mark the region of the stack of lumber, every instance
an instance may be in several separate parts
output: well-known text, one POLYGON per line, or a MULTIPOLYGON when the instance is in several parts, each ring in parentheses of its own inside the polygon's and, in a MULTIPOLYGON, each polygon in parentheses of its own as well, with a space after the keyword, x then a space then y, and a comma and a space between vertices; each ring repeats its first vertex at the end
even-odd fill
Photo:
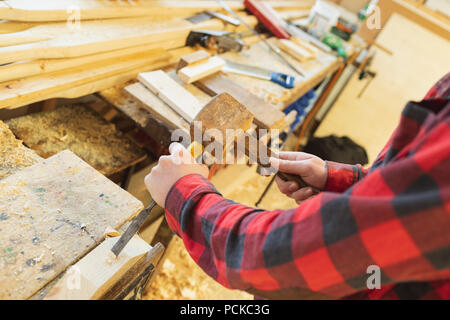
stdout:
MULTIPOLYGON (((173 57, 172 50, 182 48, 190 31, 194 29, 201 30, 221 30, 236 31, 243 27, 232 27, 217 19, 206 20, 195 24, 184 19, 207 9, 221 10, 216 1, 116 1, 64 0, 58 1, 8 0, 0 2, 0 108, 14 108, 54 97, 70 98, 82 96, 114 86, 136 77, 138 73, 161 68, 177 61, 179 57, 173 57)), ((273 1, 274 7, 283 10, 293 8, 297 10, 310 8, 313 1, 273 1)), ((255 17, 239 12, 249 25, 255 26, 257 22, 255 17)), ((241 1, 226 1, 235 10, 243 10, 241 1)))

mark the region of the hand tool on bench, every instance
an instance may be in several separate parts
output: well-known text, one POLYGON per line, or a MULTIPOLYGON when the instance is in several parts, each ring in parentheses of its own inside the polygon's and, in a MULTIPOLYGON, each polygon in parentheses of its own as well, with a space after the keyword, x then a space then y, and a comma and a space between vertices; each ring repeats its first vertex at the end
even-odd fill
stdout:
POLYGON ((222 70, 226 72, 235 73, 249 76, 257 78, 271 81, 285 88, 290 89, 294 88, 295 81, 295 77, 285 74, 261 68, 232 62, 225 59, 226 64, 222 70))
POLYGON ((194 30, 189 33, 186 42, 186 46, 194 46, 198 44, 205 48, 217 50, 220 54, 221 53, 229 51, 233 51, 238 52, 242 50, 244 46, 242 40, 232 37, 233 33, 227 31, 207 30, 194 30))
POLYGON ((231 14, 237 19, 244 25, 254 34, 274 53, 290 68, 294 71, 301 76, 304 76, 304 74, 284 57, 279 48, 271 44, 265 39, 253 28, 247 23, 228 6, 224 1, 220 0, 216 0, 225 10, 231 14))
MULTIPOLYGON (((213 98, 210 102, 206 104, 196 116, 194 120, 191 124, 191 136, 195 139, 195 130, 201 130, 201 137, 207 129, 219 129, 222 133, 225 138, 227 129, 235 130, 240 129, 245 132, 250 128, 254 117, 252 113, 235 99, 227 93, 223 93, 213 98), (194 126, 201 122, 202 128, 194 126)), ((119 239, 114 245, 111 250, 117 257, 122 250, 143 224, 156 204, 156 202, 152 200, 149 206, 140 212, 134 219, 119 239)), ((194 158, 198 162, 199 157, 202 156, 204 146, 195 141, 188 146, 188 149, 194 158)))

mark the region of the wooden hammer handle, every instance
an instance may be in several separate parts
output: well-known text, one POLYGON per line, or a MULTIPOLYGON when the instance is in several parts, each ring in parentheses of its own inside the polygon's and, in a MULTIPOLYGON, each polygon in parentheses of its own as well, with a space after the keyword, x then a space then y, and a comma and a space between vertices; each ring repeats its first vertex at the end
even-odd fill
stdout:
POLYGON ((283 181, 292 181, 296 182, 299 186, 299 188, 311 187, 315 195, 321 191, 314 187, 313 187, 304 181, 299 175, 291 174, 279 171, 277 174, 283 181))

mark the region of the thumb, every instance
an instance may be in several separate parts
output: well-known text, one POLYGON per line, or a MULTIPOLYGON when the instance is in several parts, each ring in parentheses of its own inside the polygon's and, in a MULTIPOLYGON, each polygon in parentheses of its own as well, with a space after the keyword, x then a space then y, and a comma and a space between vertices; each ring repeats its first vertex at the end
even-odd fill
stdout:
POLYGON ((283 172, 288 173, 300 175, 305 175, 309 169, 309 165, 308 165, 307 161, 299 160, 295 161, 279 159, 275 158, 270 158, 270 162, 271 166, 283 172))
POLYGON ((175 160, 183 163, 187 163, 188 164, 193 162, 193 159, 191 155, 187 149, 181 144, 176 142, 173 142, 169 147, 169 151, 172 156, 174 156, 175 160))

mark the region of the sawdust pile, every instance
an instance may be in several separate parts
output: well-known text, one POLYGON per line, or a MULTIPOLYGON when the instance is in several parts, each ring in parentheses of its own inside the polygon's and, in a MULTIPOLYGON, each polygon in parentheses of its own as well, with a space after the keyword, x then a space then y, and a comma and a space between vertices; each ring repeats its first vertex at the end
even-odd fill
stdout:
POLYGON ((4 178, 21 169, 25 167, 30 166, 37 162, 40 158, 36 153, 29 149, 24 146, 20 140, 16 139, 14 135, 8 127, 4 122, 0 121, 0 179, 4 178))
POLYGON ((120 170, 125 166, 138 160, 145 156, 145 153, 128 138, 115 128, 114 124, 109 123, 88 107, 81 105, 61 106, 54 110, 32 114, 10 120, 6 122, 15 135, 24 141, 26 145, 33 149, 42 157, 47 158, 64 150, 69 149, 92 166, 104 174, 111 174, 120 170))

